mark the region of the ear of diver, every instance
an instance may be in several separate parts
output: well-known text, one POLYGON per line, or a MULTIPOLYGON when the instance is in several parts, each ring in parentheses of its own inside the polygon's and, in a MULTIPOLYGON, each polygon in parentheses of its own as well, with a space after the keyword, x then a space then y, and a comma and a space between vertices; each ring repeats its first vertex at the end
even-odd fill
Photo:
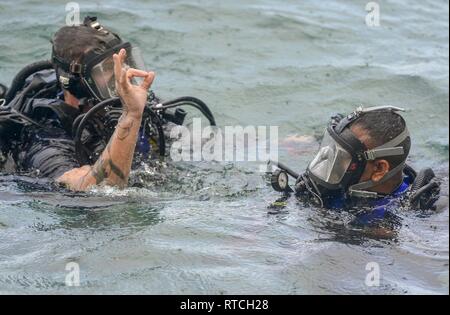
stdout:
POLYGON ((371 178, 373 182, 378 182, 389 172, 390 168, 390 164, 387 160, 381 159, 379 160, 374 161, 373 170, 373 172, 371 178))

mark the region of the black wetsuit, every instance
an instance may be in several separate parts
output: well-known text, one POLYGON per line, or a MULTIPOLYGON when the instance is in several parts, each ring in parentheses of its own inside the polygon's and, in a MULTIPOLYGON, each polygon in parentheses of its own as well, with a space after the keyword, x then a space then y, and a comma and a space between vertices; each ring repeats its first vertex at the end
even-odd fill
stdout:
MULTIPOLYGON (((21 80, 14 79, 11 91, 15 91, 14 95, 10 97, 6 106, 0 106, 0 173, 30 175, 36 177, 56 179, 68 171, 81 166, 94 163, 96 158, 101 154, 106 146, 106 137, 110 137, 114 131, 114 117, 108 116, 108 120, 101 122, 95 120, 90 128, 83 129, 83 137, 86 142, 82 144, 84 152, 76 152, 73 131, 74 123, 82 114, 80 109, 70 106, 63 101, 63 93, 59 86, 54 69, 50 68, 27 74, 36 68, 49 67, 48 63, 31 65, 16 76, 21 80), (88 158, 77 156, 87 154, 88 158), (89 137, 84 137, 86 131, 89 137)), ((183 124, 185 115, 167 115, 144 115, 145 123, 140 131, 133 166, 139 166, 140 162, 152 160, 168 153, 171 142, 170 137, 172 128, 178 124, 183 124)), ((160 100, 150 90, 148 102, 152 105, 161 104, 160 100)), ((172 105, 183 102, 191 103, 202 102, 189 97, 182 100, 178 99, 172 105)))
POLYGON ((15 163, 17 171, 21 173, 31 173, 36 176, 55 179, 72 169, 80 167, 75 154, 75 147, 71 133, 71 126, 76 117, 80 114, 79 110, 70 106, 59 100, 56 100, 50 104, 52 108, 57 108, 58 112, 47 110, 39 110, 39 103, 35 104, 37 109, 33 116, 38 117, 37 121, 40 126, 32 125, 22 128, 17 139, 11 140, 11 155, 15 163))
MULTIPOLYGON (((77 159, 75 149, 75 144, 73 140, 72 129, 73 124, 76 118, 81 114, 80 110, 69 105, 58 99, 35 99, 27 106, 31 109, 27 115, 38 124, 28 124, 20 128, 20 131, 8 136, 7 144, 10 160, 12 160, 14 165, 7 170, 7 173, 17 173, 29 175, 36 177, 56 179, 68 171, 82 166, 77 159)), ((140 158, 145 160, 154 157, 152 148, 148 137, 144 135, 138 142, 135 152, 140 153, 134 158, 140 158)), ((163 130, 166 138, 170 136, 170 131, 175 124, 163 119, 163 130)), ((93 135, 94 143, 104 143, 103 139, 97 138, 93 135)), ((104 146, 100 144, 95 148, 100 148, 100 153, 103 152, 104 146)), ((166 142, 166 146, 169 146, 170 142, 166 142)), ((0 164, 0 172, 2 172, 2 168, 0 164)))

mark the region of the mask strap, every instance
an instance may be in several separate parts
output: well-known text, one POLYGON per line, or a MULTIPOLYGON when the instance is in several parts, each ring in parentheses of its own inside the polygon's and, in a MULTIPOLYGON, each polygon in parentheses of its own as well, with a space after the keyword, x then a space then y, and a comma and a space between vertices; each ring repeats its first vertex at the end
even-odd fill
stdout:
POLYGON ((410 136, 409 131, 406 127, 405 130, 399 135, 390 141, 385 144, 370 150, 365 151, 364 153, 366 160, 372 161, 384 157, 402 155, 404 154, 404 147, 398 147, 399 143, 400 144, 406 139, 410 136))
POLYGON ((410 136, 409 130, 405 126, 405 130, 396 137, 388 142, 376 148, 376 149, 383 148, 391 147, 396 146, 402 143, 406 138, 410 136))
MULTIPOLYGON (((404 154, 404 147, 395 147, 402 143, 406 138, 410 136, 409 132, 406 127, 405 130, 399 135, 390 141, 385 144, 378 147, 374 149, 366 151, 364 154, 367 160, 375 160, 382 157, 400 155, 404 154)), ((349 192, 350 196, 358 197, 371 198, 376 198, 380 195, 376 192, 366 191, 370 188, 382 184, 386 182, 395 176, 398 172, 403 171, 406 161, 405 161, 387 173, 380 181, 376 182, 372 181, 372 180, 360 183, 354 185, 349 188, 349 192)))
POLYGON ((379 181, 375 182, 371 180, 353 185, 349 189, 349 195, 352 197, 375 198, 379 197, 379 194, 376 192, 366 191, 370 188, 382 184, 386 182, 392 178, 398 173, 403 170, 405 166, 405 161, 390 171, 379 181))
POLYGON ((82 78, 83 85, 88 89, 91 94, 95 98, 100 101, 102 100, 98 94, 97 96, 97 94, 91 87, 87 82, 85 78, 82 78))

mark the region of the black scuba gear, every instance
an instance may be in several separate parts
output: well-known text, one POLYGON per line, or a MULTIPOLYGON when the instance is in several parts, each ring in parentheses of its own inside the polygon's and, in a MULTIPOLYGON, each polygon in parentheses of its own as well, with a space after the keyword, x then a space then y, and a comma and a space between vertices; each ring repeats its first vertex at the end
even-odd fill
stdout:
MULTIPOLYGON (((211 111, 208 107, 204 102, 197 98, 191 97, 181 97, 176 99, 162 103, 158 104, 152 106, 152 109, 159 112, 164 112, 162 114, 167 116, 165 117, 170 119, 172 115, 168 114, 164 114, 167 109, 174 108, 182 106, 191 106, 199 110, 208 120, 211 126, 216 126, 216 122, 214 116, 211 111)), ((183 120, 186 114, 183 112, 178 114, 184 115, 183 120)), ((176 116, 172 116, 177 120, 176 116)), ((175 123, 175 121, 171 120, 175 123)))
POLYGON ((6 103, 6 99, 5 101, 4 98, 6 95, 7 91, 7 87, 4 85, 0 83, 0 106, 2 106, 6 103))
MULTIPOLYGON (((121 116, 123 111, 121 107, 121 103, 119 98, 114 98, 100 103, 95 106, 88 112, 77 117, 73 124, 72 131, 74 138, 77 159, 82 165, 93 164, 98 158, 103 151, 110 139, 121 116), (91 136, 96 133, 96 137, 91 136), (100 137, 101 141, 97 141, 100 137)), ((151 141, 158 144, 156 150, 153 150, 153 156, 157 155, 164 157, 166 148, 165 137, 163 129, 163 122, 159 116, 147 106, 144 110, 143 117, 143 124, 141 129, 145 130, 146 137, 151 141)))
POLYGON ((279 169, 273 172, 274 173, 269 172, 271 184, 274 189, 279 192, 288 193, 294 192, 289 185, 289 175, 296 180, 301 176, 294 171, 289 168, 289 167, 278 161, 269 161, 269 168, 271 163, 279 168, 279 169))
POLYGON ((60 126, 58 118, 57 117, 40 120, 46 127, 45 129, 35 126, 31 126, 23 130, 20 136, 20 140, 13 144, 12 151, 13 159, 16 164, 17 171, 26 173, 40 177, 56 179, 68 171, 81 166, 76 159, 74 144, 71 136, 60 126))
MULTIPOLYGON (((14 141, 16 144, 26 140, 19 138, 27 129, 45 133, 43 139, 49 139, 47 131, 56 124, 66 132, 70 137, 75 138, 74 149, 64 149, 65 155, 70 162, 65 164, 75 165, 71 155, 77 156, 79 165, 94 162, 105 147, 122 113, 121 105, 117 98, 107 100, 96 105, 89 99, 81 99, 80 107, 93 106, 87 113, 82 115, 81 111, 66 104, 61 100, 62 92, 51 63, 47 61, 33 63, 21 70, 15 78, 11 87, 8 91, 7 96, 10 101, 0 108, 0 150, 6 155, 14 141)), ((152 145, 153 154, 164 155, 166 142, 163 127, 169 122, 177 124, 183 124, 186 113, 180 106, 191 106, 196 108, 204 114, 211 124, 215 125, 214 116, 206 104, 200 100, 192 97, 182 97, 162 104, 150 91, 149 100, 144 113, 143 128, 145 135, 152 145)), ((45 145, 38 150, 30 150, 34 152, 41 152, 45 158, 34 159, 34 161, 49 159, 58 153, 47 154, 50 150, 45 150, 45 145)), ((47 143, 54 143, 58 139, 52 139, 47 143)), ((65 139, 60 138, 66 143, 69 138, 65 139)))
POLYGON ((53 64, 49 61, 45 60, 30 64, 23 68, 14 78, 12 82, 10 87, 5 95, 5 105, 9 104, 17 94, 21 90, 22 90, 27 82, 27 78, 36 73, 43 70, 48 70, 53 69, 53 64))
POLYGON ((436 179, 435 174, 431 168, 425 168, 419 172, 411 188, 411 193, 409 197, 411 207, 414 209, 426 210, 433 209, 435 204, 439 198, 440 192, 440 183, 436 179))
MULTIPOLYGON (((79 116, 75 121, 73 125, 73 132, 77 157, 81 164, 87 164, 95 162, 105 147, 114 131, 122 112, 121 104, 119 98, 114 98, 102 102, 93 107, 90 111, 79 116), (90 135, 95 129, 100 136, 102 142, 95 141, 90 135)), ((209 121, 212 127, 216 125, 215 119, 212 113, 206 104, 202 101, 193 97, 181 97, 174 100, 162 103, 155 97, 153 93, 150 93, 149 100, 143 114, 143 128, 146 132, 146 136, 152 143, 157 144, 153 153, 154 158, 156 153, 161 157, 165 157, 166 147, 166 141, 163 126, 167 120, 175 124, 182 125, 185 117, 187 113, 179 107, 184 106, 191 106, 199 110, 209 121), (171 108, 176 108, 175 112, 169 112, 171 108)))

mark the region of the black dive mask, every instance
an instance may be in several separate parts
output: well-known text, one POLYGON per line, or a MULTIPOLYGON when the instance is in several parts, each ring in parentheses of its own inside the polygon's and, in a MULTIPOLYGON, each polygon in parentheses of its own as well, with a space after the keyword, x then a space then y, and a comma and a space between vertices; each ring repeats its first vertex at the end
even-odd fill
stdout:
POLYGON ((57 71, 58 78, 63 88, 68 90, 72 94, 79 99, 86 97, 92 97, 99 101, 109 99, 117 96, 115 85, 114 66, 113 55, 123 49, 127 51, 127 57, 125 61, 125 65, 130 68, 143 69, 145 68, 142 56, 139 49, 126 42, 122 42, 119 36, 105 29, 98 23, 96 18, 87 17, 84 22, 84 26, 93 28, 102 33, 101 40, 106 43, 107 51, 94 49, 86 53, 86 54, 81 62, 72 61, 68 62, 58 57, 53 49, 52 61, 57 71))
POLYGON ((405 161, 387 173, 382 180, 376 183, 370 181, 359 183, 368 161, 373 161, 377 159, 385 157, 403 155, 405 150, 400 144, 410 135, 407 128, 398 136, 385 144, 376 148, 369 150, 350 130, 349 125, 354 122, 366 113, 379 110, 403 111, 403 109, 387 106, 383 106, 364 109, 361 107, 351 114, 346 117, 342 118, 339 122, 333 121, 328 125, 319 151, 308 167, 307 174, 315 191, 321 196, 339 195, 348 194, 351 196, 368 197, 378 197, 378 193, 367 191, 372 187, 386 182, 403 169, 405 165, 405 161))

